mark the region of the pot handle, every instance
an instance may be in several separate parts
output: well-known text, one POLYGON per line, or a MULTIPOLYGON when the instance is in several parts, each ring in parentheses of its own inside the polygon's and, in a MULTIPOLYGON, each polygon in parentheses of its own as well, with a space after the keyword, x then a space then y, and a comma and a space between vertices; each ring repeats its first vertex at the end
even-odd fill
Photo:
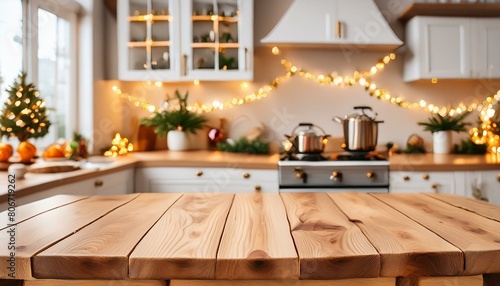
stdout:
POLYGON ((372 108, 368 106, 356 106, 352 108, 356 110, 359 109, 363 110, 367 109, 371 111, 372 111, 372 108))
POLYGON ((315 125, 311 123, 299 123, 299 126, 307 126, 311 127, 315 125))
POLYGON ((334 118, 333 116, 333 121, 334 121, 339 124, 343 124, 343 121, 345 121, 341 118, 337 116, 335 116, 334 118))
POLYGON ((384 121, 382 120, 380 121, 374 121, 374 123, 384 123, 384 121))

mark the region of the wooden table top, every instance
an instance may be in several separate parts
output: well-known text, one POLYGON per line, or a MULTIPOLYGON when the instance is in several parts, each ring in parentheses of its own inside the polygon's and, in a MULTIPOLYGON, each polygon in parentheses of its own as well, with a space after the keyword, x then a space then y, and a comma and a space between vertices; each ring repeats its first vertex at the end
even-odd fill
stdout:
POLYGON ((264 194, 184 193, 146 193, 125 195, 84 197, 61 195, 18 207, 14 219, 17 225, 9 226, 8 213, 0 213, 0 250, 0 279, 10 279, 8 269, 11 256, 7 243, 15 232, 15 279, 140 279, 151 280, 184 279, 305 279, 309 280, 378 277, 456 276, 491 273, 496 280, 500 275, 500 207, 467 198, 442 194, 299 193, 264 194))

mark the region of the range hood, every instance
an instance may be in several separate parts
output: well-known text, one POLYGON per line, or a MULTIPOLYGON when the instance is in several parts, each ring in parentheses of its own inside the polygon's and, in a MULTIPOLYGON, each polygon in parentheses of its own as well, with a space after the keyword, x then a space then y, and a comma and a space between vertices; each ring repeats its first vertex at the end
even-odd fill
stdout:
POLYGON ((335 47, 359 49, 394 49, 401 45, 402 41, 396 36, 373 0, 294 0, 284 15, 269 34, 261 40, 261 43, 283 46, 318 47, 335 47))

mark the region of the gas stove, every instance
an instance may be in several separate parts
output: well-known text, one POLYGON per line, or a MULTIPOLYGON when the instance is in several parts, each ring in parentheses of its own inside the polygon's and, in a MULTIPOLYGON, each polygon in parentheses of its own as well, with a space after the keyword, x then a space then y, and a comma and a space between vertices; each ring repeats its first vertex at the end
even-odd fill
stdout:
POLYGON ((389 163, 386 157, 378 153, 371 152, 365 153, 354 153, 342 152, 344 153, 324 154, 309 154, 302 156, 293 155, 284 157, 278 162, 279 168, 279 179, 280 191, 285 192, 296 191, 294 192, 311 191, 350 191, 373 192, 387 192, 389 184, 389 163))

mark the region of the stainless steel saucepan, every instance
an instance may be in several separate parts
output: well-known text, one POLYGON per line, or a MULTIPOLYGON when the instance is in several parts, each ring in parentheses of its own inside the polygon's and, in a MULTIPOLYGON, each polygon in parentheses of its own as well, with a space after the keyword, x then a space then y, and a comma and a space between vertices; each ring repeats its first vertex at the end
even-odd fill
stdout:
POLYGON ((343 130, 345 142, 345 148, 347 151, 366 152, 375 150, 377 144, 378 130, 378 124, 385 122, 375 120, 376 112, 373 117, 368 116, 365 112, 366 109, 372 111, 372 108, 367 106, 355 106, 354 110, 361 110, 361 114, 357 113, 346 115, 343 119, 337 116, 333 118, 334 121, 343 125, 343 130))
POLYGON ((311 123, 301 123, 294 128, 291 135, 285 135, 288 139, 293 145, 298 153, 321 153, 324 149, 327 142, 327 138, 331 135, 326 135, 323 129, 311 123), (315 133, 314 127, 322 132, 322 136, 315 133), (297 129, 301 129, 296 134, 297 129))

